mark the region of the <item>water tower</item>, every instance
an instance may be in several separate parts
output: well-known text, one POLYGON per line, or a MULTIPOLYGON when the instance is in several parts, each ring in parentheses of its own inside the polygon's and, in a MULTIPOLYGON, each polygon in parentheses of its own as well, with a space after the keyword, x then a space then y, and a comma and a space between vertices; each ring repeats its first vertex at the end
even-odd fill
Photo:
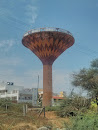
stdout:
POLYGON ((38 28, 40 29, 35 29, 31 30, 24 34, 22 41, 22 44, 26 47, 28 48, 42 61, 43 65, 43 101, 42 105, 45 106, 51 106, 52 94, 52 65, 53 63, 60 54, 64 52, 67 48, 71 47, 74 43, 74 38, 70 32, 62 29, 56 28, 38 28))

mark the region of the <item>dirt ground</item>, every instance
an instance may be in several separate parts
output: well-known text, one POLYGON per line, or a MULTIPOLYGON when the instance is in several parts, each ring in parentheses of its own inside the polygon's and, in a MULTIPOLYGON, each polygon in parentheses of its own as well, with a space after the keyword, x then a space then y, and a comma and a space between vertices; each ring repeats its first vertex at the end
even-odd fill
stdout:
POLYGON ((57 116, 55 113, 56 112, 46 112, 46 118, 51 122, 54 127, 59 128, 63 128, 65 123, 70 124, 70 122, 69 118, 65 117, 67 118, 62 118, 57 116))
MULTIPOLYGON (((55 128, 55 129, 56 130, 56 128, 60 128, 60 129, 65 127, 65 124, 70 124, 70 122, 69 118, 61 118, 56 115, 55 112, 51 111, 49 111, 45 113, 45 118, 43 112, 39 118, 38 116, 34 118, 34 121, 28 120, 28 118, 26 122, 26 120, 16 122, 16 119, 15 122, 16 123, 10 124, 10 120, 9 123, 5 124, 0 127, 0 130, 9 130, 7 129, 12 130, 36 130, 40 127, 44 126, 48 126, 52 129, 51 130, 55 128), (11 128, 10 126, 11 124, 11 128)), ((31 117, 33 114, 31 114, 32 112, 30 113, 31 117)))
POLYGON ((65 127, 64 124, 65 123, 70 124, 70 122, 69 118, 61 118, 57 116, 56 116, 55 112, 46 112, 45 117, 45 119, 42 112, 41 118, 40 116, 37 123, 38 124, 33 125, 35 124, 32 125, 32 123, 23 123, 19 124, 12 129, 15 130, 13 129, 18 130, 37 130, 39 127, 44 126, 48 126, 49 125, 53 127, 54 128, 60 128, 60 129, 65 127))

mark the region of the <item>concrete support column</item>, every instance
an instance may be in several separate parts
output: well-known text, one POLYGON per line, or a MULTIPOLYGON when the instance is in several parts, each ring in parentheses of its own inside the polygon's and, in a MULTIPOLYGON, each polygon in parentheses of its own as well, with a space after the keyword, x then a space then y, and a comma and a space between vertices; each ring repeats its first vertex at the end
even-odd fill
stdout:
POLYGON ((45 106, 51 106, 52 104, 52 65, 43 65, 43 100, 42 105, 45 106))

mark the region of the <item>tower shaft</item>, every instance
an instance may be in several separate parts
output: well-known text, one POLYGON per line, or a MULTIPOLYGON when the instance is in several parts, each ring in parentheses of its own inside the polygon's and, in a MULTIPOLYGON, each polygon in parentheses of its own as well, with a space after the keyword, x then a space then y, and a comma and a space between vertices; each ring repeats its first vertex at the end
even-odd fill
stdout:
POLYGON ((43 65, 43 101, 42 105, 45 106, 51 106, 52 104, 52 65, 43 65))

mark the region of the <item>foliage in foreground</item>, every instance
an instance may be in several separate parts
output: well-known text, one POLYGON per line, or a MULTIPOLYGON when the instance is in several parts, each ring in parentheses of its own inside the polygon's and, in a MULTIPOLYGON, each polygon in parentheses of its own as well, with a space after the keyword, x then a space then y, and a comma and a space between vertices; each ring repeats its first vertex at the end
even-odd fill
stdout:
MULTIPOLYGON (((70 118, 71 123, 65 122, 62 125, 62 127, 67 129, 68 130, 97 130, 98 128, 98 113, 93 113, 94 109, 91 109, 91 102, 90 100, 83 97, 80 97, 76 95, 73 95, 72 97, 64 99, 60 104, 59 106, 48 107, 47 106, 46 111, 54 111, 56 112, 58 116, 62 117, 66 117, 67 116, 69 120, 70 118)), ((26 127, 33 129, 34 124, 36 127, 37 128, 41 126, 51 126, 52 129, 54 127, 52 123, 46 118, 42 118, 41 116, 38 120, 38 114, 36 118, 35 113, 32 112, 34 111, 30 111, 25 115, 27 116, 23 116, 23 104, 18 104, 12 103, 9 101, 4 100, 0 101, 0 107, 1 105, 0 112, 0 128, 1 130, 12 129, 16 129, 16 126, 23 123, 27 126, 26 127), (6 112, 5 105, 6 103, 9 107, 7 111, 6 112), (32 128, 27 124, 31 123, 32 124, 32 128), (3 114, 2 112, 3 110, 3 114), (4 112, 5 110, 5 114, 4 112)), ((25 128, 22 126, 21 126, 21 127, 25 128)))
POLYGON ((73 121, 72 126, 72 130, 98 130, 98 114, 94 114, 88 113, 90 114, 81 115, 83 116, 79 115, 76 117, 72 118, 72 123, 73 121))

